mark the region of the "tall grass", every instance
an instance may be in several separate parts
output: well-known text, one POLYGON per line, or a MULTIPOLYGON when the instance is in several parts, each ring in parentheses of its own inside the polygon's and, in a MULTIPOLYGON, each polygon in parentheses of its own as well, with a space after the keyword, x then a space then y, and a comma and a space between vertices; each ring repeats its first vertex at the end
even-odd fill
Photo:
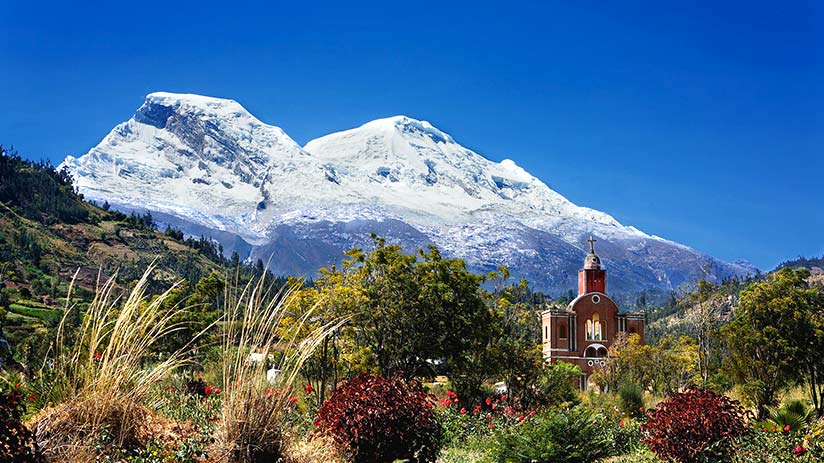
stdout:
POLYGON ((149 278, 155 267, 152 263, 125 298, 116 295, 115 275, 98 286, 94 298, 83 315, 79 328, 68 338, 67 320, 74 307, 67 305, 62 319, 58 326, 53 353, 54 367, 47 375, 52 381, 44 381, 43 393, 49 401, 57 405, 41 414, 36 421, 35 430, 36 438, 49 458, 56 461, 66 461, 70 454, 94 454, 90 451, 104 431, 113 443, 120 446, 133 444, 140 440, 141 425, 148 411, 144 407, 152 387, 170 373, 184 364, 185 348, 159 359, 152 359, 152 348, 163 338, 183 327, 171 321, 183 309, 167 310, 163 305, 177 285, 149 301, 146 292, 149 278))
POLYGON ((256 281, 251 282, 236 294, 227 295, 227 306, 223 332, 223 417, 219 434, 220 443, 224 453, 219 459, 233 463, 249 463, 278 461, 287 449, 284 425, 284 418, 289 408, 294 406, 290 397, 303 364, 325 337, 340 326, 344 321, 336 321, 315 326, 313 316, 314 310, 309 310, 297 319, 293 319, 289 307, 293 300, 294 288, 273 288, 263 275, 256 281), (279 357, 276 367, 281 372, 271 384, 267 379, 267 370, 270 356, 279 357), (262 354, 263 362, 250 361, 250 353, 262 354))

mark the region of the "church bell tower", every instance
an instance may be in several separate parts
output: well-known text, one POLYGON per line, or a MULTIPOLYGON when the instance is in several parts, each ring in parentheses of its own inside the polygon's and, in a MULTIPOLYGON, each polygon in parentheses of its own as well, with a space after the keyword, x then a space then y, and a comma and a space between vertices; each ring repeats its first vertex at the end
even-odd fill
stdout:
POLYGON ((578 281, 578 295, 597 292, 606 294, 606 271, 601 268, 600 258, 595 254, 594 243, 597 241, 591 237, 588 241, 590 245, 590 251, 585 260, 583 269, 579 270, 578 281))

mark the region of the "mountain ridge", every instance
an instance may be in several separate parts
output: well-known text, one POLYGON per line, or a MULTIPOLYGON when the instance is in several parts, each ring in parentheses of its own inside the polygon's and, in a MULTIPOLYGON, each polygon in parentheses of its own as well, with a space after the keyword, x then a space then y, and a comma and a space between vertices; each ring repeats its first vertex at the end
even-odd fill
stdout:
MULTIPOLYGON (((204 227, 223 235, 237 235, 250 246, 243 257, 268 259, 265 253, 283 255, 272 263, 272 270, 290 269, 309 274, 337 258, 347 247, 366 246, 373 230, 410 247, 432 243, 481 272, 505 264, 543 289, 560 291, 574 286, 574 276, 586 250, 585 241, 591 234, 600 240, 599 250, 605 263, 615 269, 612 277, 618 289, 653 287, 672 288, 703 275, 715 279, 755 272, 751 265, 726 263, 685 246, 619 223, 607 213, 576 205, 510 160, 495 162, 457 143, 452 136, 427 122, 400 115, 380 119, 311 140, 301 147, 279 127, 261 122, 236 101, 196 95, 153 92, 129 120, 116 126, 98 145, 79 158, 67 157, 63 164, 76 177, 79 190, 92 199, 107 200, 116 207, 151 210, 185 231, 204 227), (304 254, 275 253, 273 243, 302 250, 304 254), (327 251, 316 256, 313 246, 327 251)), ((225 246, 226 251, 247 246, 225 246)))

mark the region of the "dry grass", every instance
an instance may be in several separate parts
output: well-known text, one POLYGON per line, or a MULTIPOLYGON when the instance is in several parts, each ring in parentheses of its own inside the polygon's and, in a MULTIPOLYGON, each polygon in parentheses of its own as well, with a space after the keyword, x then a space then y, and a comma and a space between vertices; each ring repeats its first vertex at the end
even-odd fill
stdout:
POLYGON ((327 324, 316 329, 307 329, 312 309, 298 320, 290 320, 288 308, 293 296, 293 288, 276 289, 266 284, 262 276, 258 281, 249 283, 239 294, 229 295, 223 335, 223 383, 225 387, 223 395, 223 415, 218 435, 221 449, 219 460, 234 463, 250 463, 275 461, 286 455, 288 436, 284 434, 283 419, 288 409, 294 405, 290 403, 291 392, 303 364, 322 340, 339 326, 341 322, 327 324), (272 384, 266 379, 267 361, 253 363, 249 359, 249 353, 261 354, 264 360, 271 356, 281 356, 277 366, 281 372, 272 384))
POLYGON ((299 436, 287 436, 284 452, 284 459, 290 463, 329 463, 343 461, 338 453, 333 441, 329 438, 320 435, 307 437, 299 436))
POLYGON ((79 456, 94 454, 93 447, 104 430, 111 438, 112 443, 121 446, 139 445, 144 439, 147 419, 151 414, 145 407, 151 388, 173 371, 184 364, 184 349, 147 364, 151 356, 151 349, 157 342, 181 327, 170 322, 179 310, 166 310, 162 307, 174 286, 158 297, 148 300, 145 292, 150 274, 155 268, 151 265, 124 300, 115 295, 115 276, 98 286, 95 297, 84 314, 76 336, 65 349, 68 316, 76 308, 68 307, 58 328, 53 356, 57 362, 52 373, 54 380, 49 388, 43 392, 56 406, 45 413, 41 413, 33 424, 37 441, 51 461, 84 460, 79 456))

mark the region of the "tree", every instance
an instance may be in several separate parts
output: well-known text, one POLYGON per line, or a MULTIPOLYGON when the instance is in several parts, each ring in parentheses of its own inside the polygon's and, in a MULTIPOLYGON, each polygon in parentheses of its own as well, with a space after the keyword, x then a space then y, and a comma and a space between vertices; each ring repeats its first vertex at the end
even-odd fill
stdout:
POLYGON ((635 384, 646 390, 651 390, 659 394, 681 390, 693 383, 697 370, 697 349, 695 341, 688 336, 668 336, 663 338, 655 345, 643 344, 638 334, 626 336, 620 335, 610 348, 605 367, 598 368, 593 375, 592 381, 604 390, 617 392, 622 385, 635 384))
POLYGON ((469 272, 461 259, 444 259, 437 248, 432 246, 413 255, 404 254, 400 246, 386 244, 384 239, 373 235, 374 249, 364 256, 352 255, 362 263, 358 268, 364 287, 367 303, 354 319, 362 328, 360 333, 375 358, 377 369, 383 376, 390 376, 394 371, 401 370, 411 375, 426 376, 434 373, 430 362, 441 361, 448 365, 461 366, 467 351, 475 346, 479 331, 491 321, 491 315, 484 302, 480 285, 483 278, 469 272))
POLYGON ((706 388, 709 379, 712 354, 713 342, 721 323, 721 316, 723 311, 730 311, 732 304, 732 296, 728 296, 721 291, 719 286, 702 279, 692 293, 681 296, 681 303, 687 306, 685 313, 685 319, 689 327, 690 333, 697 341, 697 360, 701 388, 706 388))
POLYGON ((819 354, 824 346, 824 328, 821 299, 821 294, 807 285, 808 271, 785 268, 772 274, 764 281, 753 283, 741 292, 739 306, 729 324, 722 329, 730 349, 730 355, 726 360, 726 367, 741 386, 745 397, 756 407, 758 419, 764 419, 768 413, 767 407, 774 406, 778 392, 798 382, 806 382, 810 388, 811 398, 819 414, 821 415, 824 362, 819 354))
POLYGON ((487 346, 490 364, 498 368, 482 368, 491 377, 500 378, 506 383, 509 397, 515 402, 527 403, 535 401, 536 392, 533 387, 542 371, 542 352, 540 342, 540 318, 532 305, 532 294, 525 278, 516 283, 506 284, 510 273, 506 267, 499 267, 497 272, 490 272, 487 276, 487 281, 492 283, 494 291, 486 295, 495 320, 489 328, 495 332, 487 346))
MULTIPOLYGON (((341 266, 323 270, 314 286, 301 289, 294 303, 294 314, 286 323, 292 323, 313 307, 312 323, 323 323, 344 318, 349 321, 321 345, 304 370, 307 379, 315 383, 318 394, 322 394, 328 384, 336 384, 340 376, 360 372, 376 372, 388 377, 398 370, 410 376, 432 376, 437 373, 447 374, 459 385, 471 384, 477 387, 478 359, 487 359, 487 346, 495 337, 491 336, 496 319, 486 304, 481 286, 483 278, 468 271, 463 260, 445 259, 434 246, 408 255, 398 245, 387 245, 384 239, 373 235, 373 248, 365 253, 361 248, 347 251, 341 266)), ((487 363, 480 382, 488 377, 486 371, 498 365, 487 363)))

